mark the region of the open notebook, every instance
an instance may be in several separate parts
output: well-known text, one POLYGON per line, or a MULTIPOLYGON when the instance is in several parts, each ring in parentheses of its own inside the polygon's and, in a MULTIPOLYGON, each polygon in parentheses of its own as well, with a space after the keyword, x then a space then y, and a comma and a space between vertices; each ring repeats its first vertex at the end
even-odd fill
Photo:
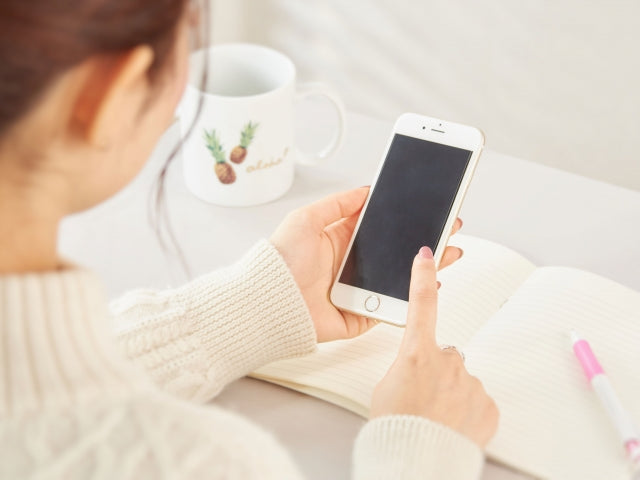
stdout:
MULTIPOLYGON (((640 420, 640 293, 597 275, 575 269, 560 267, 537 267, 511 250, 491 242, 457 234, 452 242, 465 250, 464 258, 438 275, 441 282, 437 334, 440 343, 457 345, 465 351, 467 370, 481 379, 501 410, 499 431, 487 448, 488 455, 498 461, 539 477, 552 479, 609 480, 628 479, 629 475, 621 443, 590 387, 571 349, 568 332, 574 328, 589 341, 624 404, 636 420, 640 420)), ((386 372, 396 355, 404 329, 381 324, 359 338, 322 344, 318 352, 306 357, 276 362, 258 370, 252 376, 285 386, 331 402, 367 417, 373 388, 386 372)))

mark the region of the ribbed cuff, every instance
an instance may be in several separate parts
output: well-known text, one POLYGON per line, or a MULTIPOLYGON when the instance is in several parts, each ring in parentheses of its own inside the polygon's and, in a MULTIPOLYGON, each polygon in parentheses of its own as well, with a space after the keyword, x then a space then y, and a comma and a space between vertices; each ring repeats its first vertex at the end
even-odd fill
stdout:
POLYGON ((276 249, 266 240, 260 240, 237 264, 204 276, 177 290, 176 294, 186 308, 190 318, 196 319, 195 332, 203 346, 218 363, 217 368, 234 376, 243 375, 259 367, 276 360, 304 355, 315 351, 317 342, 315 330, 305 301, 288 267, 276 249))
POLYGON ((479 478, 484 462, 484 455, 480 448, 470 440, 445 426, 421 417, 405 415, 393 415, 373 419, 362 428, 356 440, 353 456, 354 480, 427 479, 450 480, 471 480, 479 478))

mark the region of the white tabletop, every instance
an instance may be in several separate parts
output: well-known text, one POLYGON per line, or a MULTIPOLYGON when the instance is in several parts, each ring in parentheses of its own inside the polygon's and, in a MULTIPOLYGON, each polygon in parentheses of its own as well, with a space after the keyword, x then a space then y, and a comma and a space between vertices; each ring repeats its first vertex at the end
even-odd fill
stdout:
MULTIPOLYGON (((485 150, 463 208, 464 233, 484 237, 511 247, 539 265, 562 265, 580 268, 604 275, 640 291, 640 192, 628 190, 508 156, 485 150)), ((195 276, 234 261, 258 239, 269 235, 287 212, 336 191, 369 184, 393 124, 350 113, 348 134, 344 149, 333 159, 320 167, 298 167, 294 187, 281 199, 259 207, 243 208, 223 208, 201 202, 187 191, 182 181, 180 159, 170 169, 166 187, 172 228, 195 276)), ((67 258, 97 271, 105 281, 110 295, 115 296, 130 288, 176 286, 188 280, 175 257, 164 252, 148 222, 150 187, 178 132, 174 126, 165 136, 144 170, 132 184, 108 202, 90 211, 66 220, 61 231, 60 249, 67 258)), ((319 400, 266 383, 244 378, 229 386, 214 402, 246 416, 273 433, 290 451, 304 473, 311 479, 345 479, 349 477, 351 444, 364 420, 349 412, 319 400)), ((328 133, 329 118, 313 122, 313 128, 298 132, 302 142, 309 146, 328 133)), ((483 479, 498 480, 529 478, 497 465, 487 464, 483 479)))

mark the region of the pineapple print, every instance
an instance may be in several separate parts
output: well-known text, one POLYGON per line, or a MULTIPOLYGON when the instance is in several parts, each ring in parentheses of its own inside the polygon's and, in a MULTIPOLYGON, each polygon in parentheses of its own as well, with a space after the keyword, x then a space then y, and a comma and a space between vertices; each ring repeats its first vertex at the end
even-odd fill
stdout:
POLYGON ((255 135, 255 133, 259 125, 258 123, 249 122, 244 128, 241 133, 240 144, 232 149, 230 156, 230 160, 234 163, 238 164, 242 163, 245 159, 247 155, 247 149, 250 145, 255 135))
POLYGON ((236 180, 236 175, 231 165, 226 162, 224 151, 217 134, 214 129, 209 132, 205 128, 204 135, 206 146, 215 160, 214 170, 218 178, 222 184, 233 184, 236 180))

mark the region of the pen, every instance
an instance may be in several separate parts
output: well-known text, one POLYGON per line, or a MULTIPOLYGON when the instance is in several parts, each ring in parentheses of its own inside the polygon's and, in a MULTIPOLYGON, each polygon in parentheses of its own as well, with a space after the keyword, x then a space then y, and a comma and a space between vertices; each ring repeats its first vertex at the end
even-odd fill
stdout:
POLYGON ((602 406, 611 420, 623 443, 627 455, 635 469, 640 468, 640 438, 631 417, 622 405, 596 357, 587 341, 581 338, 574 330, 570 334, 574 352, 602 406))

